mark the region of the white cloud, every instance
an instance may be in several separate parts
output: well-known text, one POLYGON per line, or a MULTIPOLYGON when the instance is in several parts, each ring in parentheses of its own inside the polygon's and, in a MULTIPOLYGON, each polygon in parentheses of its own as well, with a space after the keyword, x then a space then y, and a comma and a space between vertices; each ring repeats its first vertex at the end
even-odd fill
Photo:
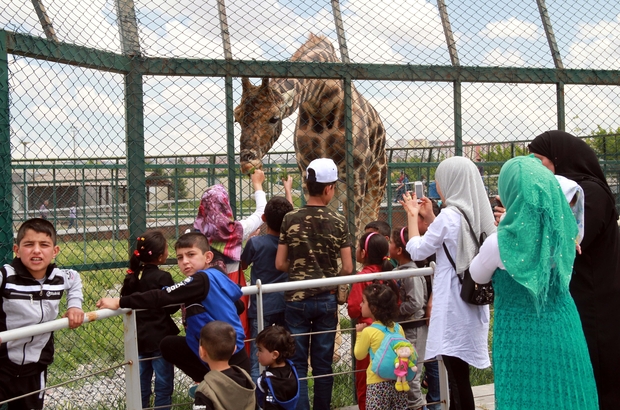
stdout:
POLYGON ((483 65, 488 66, 513 67, 525 67, 525 62, 522 57, 521 53, 517 50, 512 49, 508 50, 502 50, 496 48, 485 55, 483 61, 483 65))
POLYGON ((569 52, 565 60, 565 65, 569 68, 579 68, 600 69, 617 70, 620 65, 620 39, 617 34, 620 30, 620 13, 613 21, 600 21, 596 23, 583 23, 577 26, 578 31, 575 37, 575 42, 570 45, 569 52))
POLYGON ((485 37, 502 39, 513 38, 521 38, 529 40, 536 40, 541 37, 542 33, 537 24, 519 20, 514 17, 512 17, 506 20, 488 23, 480 33, 480 35, 485 37))

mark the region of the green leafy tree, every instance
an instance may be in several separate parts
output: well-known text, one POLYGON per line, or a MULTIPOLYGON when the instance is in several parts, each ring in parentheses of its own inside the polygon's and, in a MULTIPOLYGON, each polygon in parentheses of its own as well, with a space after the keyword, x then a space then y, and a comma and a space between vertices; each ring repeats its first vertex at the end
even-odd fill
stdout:
POLYGON ((604 160, 616 160, 620 159, 620 126, 614 131, 611 127, 608 131, 599 125, 596 130, 593 131, 591 137, 586 138, 586 142, 591 146, 599 157, 604 160))
MULTIPOLYGON (((186 169, 180 166, 181 165, 185 164, 182 158, 179 158, 177 164, 174 168, 172 172, 173 186, 175 186, 177 190, 178 199, 183 199, 187 198, 189 193, 187 187, 187 179, 186 177, 188 174, 186 169)), ((170 199, 174 199, 174 194, 172 191, 170 199)))
POLYGON ((495 163, 499 163, 501 164, 485 166, 483 162, 482 166, 484 167, 485 174, 489 175, 499 174, 501 167, 503 163, 514 157, 519 156, 528 155, 529 153, 528 149, 523 146, 515 144, 514 145, 508 144, 498 144, 491 147, 488 153, 482 155, 484 162, 495 163))

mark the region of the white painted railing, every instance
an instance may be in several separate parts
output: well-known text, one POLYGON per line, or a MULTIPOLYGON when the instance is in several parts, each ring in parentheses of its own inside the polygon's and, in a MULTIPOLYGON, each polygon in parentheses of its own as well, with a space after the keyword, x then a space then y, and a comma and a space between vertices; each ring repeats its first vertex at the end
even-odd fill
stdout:
MULTIPOLYGON (((400 270, 359 275, 342 276, 333 278, 308 280, 273 284, 261 284, 259 280, 256 285, 247 286, 242 289, 244 295, 257 295, 257 307, 258 327, 259 331, 263 329, 263 294, 318 287, 325 287, 377 280, 398 279, 414 276, 427 276, 434 273, 434 263, 432 266, 427 268, 400 270)), ((104 309, 85 313, 84 324, 116 316, 123 315, 125 360, 122 364, 125 368, 126 410, 137 410, 142 408, 141 403, 138 350, 137 345, 137 330, 135 316, 131 309, 123 309, 115 310, 104 309)), ((68 318, 63 318, 44 323, 6 331, 0 333, 0 339, 1 343, 68 328, 68 318)), ((441 410, 449 409, 448 379, 447 373, 442 361, 438 359, 440 384, 441 410)), ((16 399, 0 402, 0 406, 5 403, 16 399)))

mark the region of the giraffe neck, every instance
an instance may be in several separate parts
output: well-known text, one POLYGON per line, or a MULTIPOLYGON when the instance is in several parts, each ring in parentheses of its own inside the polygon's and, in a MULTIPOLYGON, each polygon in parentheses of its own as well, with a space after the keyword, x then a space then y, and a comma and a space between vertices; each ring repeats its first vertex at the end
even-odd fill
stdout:
MULTIPOLYGON (((272 86, 281 93, 295 89, 296 93, 292 106, 287 109, 284 114, 284 118, 293 114, 303 102, 308 102, 314 106, 317 111, 320 111, 319 99, 326 100, 324 93, 329 92, 328 99, 340 98, 338 103, 342 104, 342 83, 334 80, 308 79, 276 79, 272 86), (329 80, 330 84, 329 91, 326 91, 326 85, 329 80), (335 83, 339 85, 334 88, 335 83)), ((307 42, 298 49, 291 58, 291 61, 314 62, 325 62, 338 63, 340 61, 332 44, 326 37, 311 35, 307 42)))

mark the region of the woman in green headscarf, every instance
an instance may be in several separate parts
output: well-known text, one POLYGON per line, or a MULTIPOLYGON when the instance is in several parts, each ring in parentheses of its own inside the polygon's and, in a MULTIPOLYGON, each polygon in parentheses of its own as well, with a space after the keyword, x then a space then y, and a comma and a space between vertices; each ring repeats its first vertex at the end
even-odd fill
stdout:
POLYGON ((581 323, 573 300, 569 292, 569 285, 575 253, 575 240, 578 230, 573 214, 554 175, 536 157, 514 157, 502 167, 499 178, 499 193, 506 208, 506 216, 498 226, 497 233, 489 236, 470 265, 471 276, 477 283, 486 283, 492 278, 496 293, 494 305, 495 310, 493 356, 496 405, 497 410, 536 408, 561 409, 598 409, 597 393, 591 364, 581 323))

